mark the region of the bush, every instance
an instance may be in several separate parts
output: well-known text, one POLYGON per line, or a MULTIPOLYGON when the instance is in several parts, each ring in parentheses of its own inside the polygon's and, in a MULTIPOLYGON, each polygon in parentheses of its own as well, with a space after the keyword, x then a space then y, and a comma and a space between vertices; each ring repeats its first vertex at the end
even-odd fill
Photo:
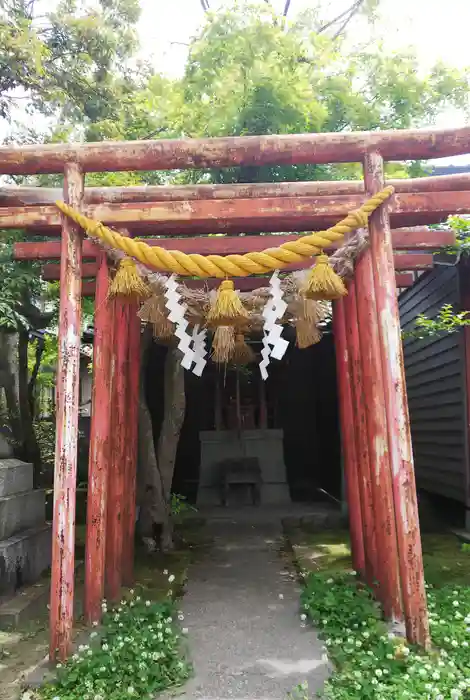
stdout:
POLYGON ((123 700, 153 698, 155 694, 185 681, 189 674, 189 667, 182 657, 176 610, 172 602, 156 603, 142 600, 139 596, 133 596, 128 600, 122 600, 118 607, 108 612, 106 603, 103 603, 104 616, 101 633, 93 632, 90 644, 80 646, 78 651, 66 664, 57 666, 57 680, 41 689, 38 696, 44 700, 123 700))
POLYGON ((323 697, 332 700, 349 700, 357 698, 364 700, 456 700, 469 697, 470 683, 470 588, 446 586, 440 589, 428 588, 428 601, 433 642, 438 646, 432 653, 427 654, 410 646, 406 640, 391 633, 381 618, 380 610, 367 588, 360 584, 349 574, 312 573, 307 576, 302 598, 303 615, 307 615, 319 629, 329 656, 337 669, 325 685, 323 697))

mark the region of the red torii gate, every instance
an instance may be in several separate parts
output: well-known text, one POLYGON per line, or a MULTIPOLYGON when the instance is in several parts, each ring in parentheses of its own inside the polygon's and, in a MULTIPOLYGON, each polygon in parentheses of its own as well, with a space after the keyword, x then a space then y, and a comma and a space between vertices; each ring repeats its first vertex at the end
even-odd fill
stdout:
MULTIPOLYGON (((224 138, 220 139, 34 146, 0 148, 0 174, 64 173, 63 200, 89 215, 128 230, 129 235, 162 233, 174 235, 318 230, 330 225, 384 187, 383 160, 442 158, 470 152, 470 128, 451 131, 409 131, 224 138), (363 162, 365 182, 337 182, 183 187, 85 188, 85 172, 226 167, 244 165, 363 162)), ((354 565, 367 582, 379 581, 378 594, 387 616, 406 622, 408 640, 428 647, 429 637, 421 551, 394 269, 422 269, 432 264, 425 252, 418 255, 393 254, 393 250, 430 249, 453 242, 450 232, 402 227, 391 233, 390 226, 411 227, 443 221, 449 214, 470 212, 469 178, 459 176, 394 182, 397 194, 370 217, 370 247, 360 258, 348 297, 333 304, 342 432, 354 565)), ((92 429, 90 449, 85 582, 85 615, 88 622, 99 621, 104 591, 111 600, 117 599, 121 585, 132 582, 140 325, 131 302, 107 300, 109 272, 106 256, 53 206, 57 192, 40 188, 0 188, 0 228, 19 227, 50 237, 61 233, 61 241, 16 244, 17 259, 60 259, 59 364, 57 382, 57 438, 54 489, 53 553, 50 620, 50 656, 64 659, 69 652, 73 619, 74 579, 74 547, 81 297, 84 292, 96 293, 92 429), (96 277, 96 289, 85 289, 84 277, 96 277), (83 257, 95 260, 84 264, 83 257)), ((246 237, 157 239, 156 245, 200 252, 244 252, 266 247, 267 239, 246 237)), ((57 266, 46 267, 47 278, 58 278, 57 266)))

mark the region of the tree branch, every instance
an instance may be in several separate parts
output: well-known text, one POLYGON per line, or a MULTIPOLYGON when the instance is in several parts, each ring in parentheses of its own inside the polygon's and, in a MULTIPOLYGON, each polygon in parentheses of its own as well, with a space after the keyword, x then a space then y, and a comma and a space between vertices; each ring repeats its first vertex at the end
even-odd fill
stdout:
POLYGON ((317 33, 321 33, 325 31, 345 18, 347 19, 341 26, 340 30, 335 33, 335 38, 337 38, 347 25, 355 14, 356 14, 364 3, 364 0, 355 0, 355 2, 345 10, 317 30, 317 33))
POLYGON ((291 0, 286 0, 285 3, 283 12, 283 16, 286 17, 289 11, 291 0))

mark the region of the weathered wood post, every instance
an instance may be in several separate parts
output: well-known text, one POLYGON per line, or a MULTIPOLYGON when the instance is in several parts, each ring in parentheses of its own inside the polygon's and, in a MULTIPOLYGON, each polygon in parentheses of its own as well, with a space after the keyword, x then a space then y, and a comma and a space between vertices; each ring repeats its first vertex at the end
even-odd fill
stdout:
POLYGON ((98 256, 98 271, 96 285, 94 325, 92 407, 88 478, 87 517, 85 564, 84 613, 87 623, 101 620, 101 603, 104 595, 108 477, 110 458, 110 426, 113 373, 113 305, 108 298, 109 284, 109 272, 106 254, 101 252, 98 256))
POLYGON ((367 432, 367 425, 365 401, 362 378, 361 356, 357 310, 357 292, 356 281, 351 279, 348 286, 348 294, 344 301, 346 337, 349 359, 354 422, 359 482, 359 489, 361 498, 364 540, 366 580, 371 587, 377 579, 377 550, 375 514, 371 478, 370 461, 367 432))
POLYGON ((383 606, 386 617, 395 620, 403 620, 399 577, 395 519, 390 462, 388 450, 387 424, 384 403, 384 394, 375 297, 372 273, 371 252, 368 248, 362 255, 357 264, 355 273, 357 313, 358 318, 361 365, 361 376, 366 413, 371 482, 374 505, 377 555, 376 562, 376 577, 378 584, 378 596, 383 606))
MULTIPOLYGON (((393 253, 388 212, 386 206, 382 206, 372 214, 369 224, 373 277, 377 308, 376 323, 378 327, 379 347, 382 365, 384 393, 388 435, 388 444, 395 509, 400 577, 407 636, 410 642, 430 647, 430 640, 416 489, 413 462, 400 325, 394 270, 393 253)), ((364 158, 364 176, 367 195, 371 196, 384 187, 383 159, 378 152, 370 152, 364 158)))
POLYGON ((137 314, 139 306, 137 303, 130 303, 129 314, 128 380, 127 395, 127 433, 126 438, 127 442, 126 469, 126 492, 124 518, 123 547, 123 583, 127 586, 132 585, 134 578, 134 555, 136 508, 136 491, 138 436, 139 387, 140 379, 141 339, 141 321, 137 314))
MULTIPOLYGON (((56 396, 56 437, 54 483, 54 505, 52 539, 51 587, 50 604, 50 641, 49 654, 51 659, 65 660, 70 649, 73 624, 74 602, 74 564, 77 460, 79 404, 79 382, 81 318, 82 236, 80 229, 66 216, 62 218, 58 364, 56 396)), ((64 201, 79 209, 83 198, 84 184, 83 173, 78 165, 71 163, 64 168, 64 201)))
POLYGON ((346 336, 345 304, 343 299, 338 299, 333 306, 333 328, 335 344, 341 437, 349 518, 352 555, 354 568, 363 576, 365 575, 365 550, 364 533, 359 482, 359 469, 355 430, 354 425, 357 418, 354 413, 351 382, 350 361, 346 336))
POLYGON ((129 303, 120 297, 113 299, 114 313, 114 320, 113 343, 115 356, 114 377, 112 392, 111 445, 111 457, 108 478, 107 526, 106 531, 106 571, 105 590, 107 599, 114 601, 119 598, 122 584, 122 579, 124 523, 126 492, 126 464, 127 454, 126 445, 128 413, 127 395, 128 379, 129 319, 129 303))

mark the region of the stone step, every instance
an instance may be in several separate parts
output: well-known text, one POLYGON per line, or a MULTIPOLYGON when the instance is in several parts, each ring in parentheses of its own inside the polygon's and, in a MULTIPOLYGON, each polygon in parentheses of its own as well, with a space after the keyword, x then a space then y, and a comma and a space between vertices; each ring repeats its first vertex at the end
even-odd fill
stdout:
POLYGON ((0 542, 15 534, 27 529, 43 524, 45 520, 45 490, 32 490, 0 498, 0 542))
POLYGON ((18 587, 37 581, 41 574, 50 567, 52 543, 52 528, 48 523, 12 536, 0 542, 0 594, 4 595, 13 594, 18 587))
POLYGON ((44 581, 32 585, 25 588, 7 600, 0 604, 0 630, 15 630, 31 622, 43 619, 47 619, 50 594, 50 586, 48 581, 44 581))
POLYGON ((33 489, 33 465, 13 458, 0 460, 0 497, 3 497, 28 491, 33 489))

